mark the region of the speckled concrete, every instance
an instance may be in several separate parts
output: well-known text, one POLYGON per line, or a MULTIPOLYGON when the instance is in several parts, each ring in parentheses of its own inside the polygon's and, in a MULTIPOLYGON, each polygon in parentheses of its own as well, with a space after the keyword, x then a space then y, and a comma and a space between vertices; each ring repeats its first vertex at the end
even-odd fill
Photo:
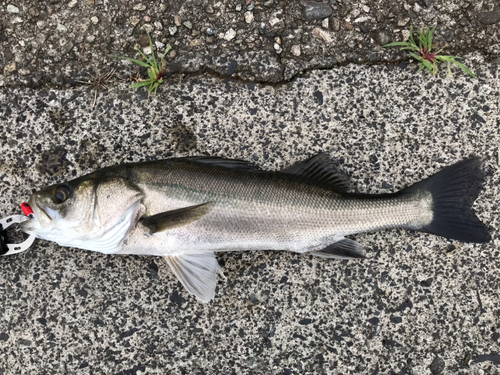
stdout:
POLYGON ((480 56, 469 56, 465 63, 476 68, 479 81, 460 74, 454 79, 430 77, 392 66, 351 66, 312 72, 285 85, 262 85, 200 75, 169 82, 158 96, 148 101, 145 92, 129 90, 125 84, 98 93, 95 110, 93 90, 33 91, 26 89, 4 89, 0 94, 0 210, 3 215, 19 213, 19 204, 38 188, 116 163, 203 154, 251 160, 268 170, 278 169, 322 151, 329 151, 341 169, 352 176, 352 189, 372 193, 396 191, 470 155, 485 156, 486 185, 475 206, 478 216, 488 225, 494 239, 490 244, 471 245, 401 229, 354 236, 367 247, 368 259, 361 261, 332 261, 282 252, 230 253, 217 255, 228 280, 220 280, 214 302, 204 306, 188 295, 159 257, 111 256, 67 248, 39 240, 27 253, 0 259, 0 374, 446 374, 499 374, 500 354, 499 200, 500 88, 499 66, 486 64, 480 56))

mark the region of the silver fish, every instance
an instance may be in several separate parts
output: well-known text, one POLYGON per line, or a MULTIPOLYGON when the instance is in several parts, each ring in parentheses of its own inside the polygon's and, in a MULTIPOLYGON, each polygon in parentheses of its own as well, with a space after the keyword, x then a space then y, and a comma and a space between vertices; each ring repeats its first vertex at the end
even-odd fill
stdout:
POLYGON ((68 182, 48 187, 33 194, 29 201, 34 213, 34 219, 23 223, 22 228, 26 233, 67 246, 110 254, 134 254, 164 256, 174 273, 188 291, 206 304, 214 297, 218 267, 215 251, 282 250, 311 254, 319 257, 348 259, 364 257, 363 245, 344 237, 356 233, 393 228, 402 228, 431 233, 466 242, 488 242, 490 238, 487 228, 475 215, 471 207, 482 187, 481 162, 479 158, 466 159, 406 189, 392 194, 372 195, 348 193, 348 184, 333 167, 327 154, 321 154, 278 172, 263 171, 244 161, 205 157, 181 158, 108 167, 68 182))

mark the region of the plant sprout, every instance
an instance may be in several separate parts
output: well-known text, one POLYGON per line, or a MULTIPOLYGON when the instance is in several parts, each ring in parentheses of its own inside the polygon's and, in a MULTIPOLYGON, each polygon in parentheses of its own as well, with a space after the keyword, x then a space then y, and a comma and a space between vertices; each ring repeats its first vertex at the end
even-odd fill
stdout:
POLYGON ((166 54, 170 51, 171 47, 167 45, 167 47, 163 55, 162 55, 157 59, 155 55, 153 42, 148 32, 147 33, 151 50, 152 60, 145 55, 139 48, 135 48, 145 60, 144 62, 140 60, 127 57, 118 56, 114 55, 108 55, 111 57, 128 60, 143 67, 147 68, 149 78, 144 80, 138 80, 138 82, 132 84, 129 88, 137 88, 146 86, 150 86, 149 87, 148 93, 154 92, 156 94, 158 87, 163 81, 163 76, 165 72, 166 62, 164 58, 166 54))
POLYGON ((384 47, 401 46, 401 50, 410 50, 410 55, 419 62, 420 67, 419 71, 426 69, 433 75, 437 74, 438 64, 446 61, 449 74, 452 78, 453 76, 450 65, 454 64, 466 73, 475 78, 477 77, 463 64, 455 60, 460 58, 456 56, 440 55, 439 54, 446 46, 446 45, 437 52, 432 52, 432 44, 433 34, 436 28, 436 25, 432 28, 422 27, 421 31, 417 31, 419 45, 417 45, 413 37, 413 30, 410 26, 410 34, 408 42, 395 42, 384 45, 384 47))

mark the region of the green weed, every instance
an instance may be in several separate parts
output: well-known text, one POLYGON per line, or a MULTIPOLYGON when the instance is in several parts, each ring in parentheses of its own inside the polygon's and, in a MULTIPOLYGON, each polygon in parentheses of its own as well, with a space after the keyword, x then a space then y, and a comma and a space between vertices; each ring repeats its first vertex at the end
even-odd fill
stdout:
POLYGON ((446 46, 446 45, 437 52, 432 52, 432 46, 433 34, 436 28, 436 25, 432 28, 422 27, 421 31, 417 31, 419 45, 417 45, 413 37, 413 30, 410 26, 410 36, 408 42, 395 42, 384 45, 384 47, 400 46, 402 50, 410 50, 410 55, 419 62, 420 67, 419 71, 426 69, 432 74, 435 75, 438 69, 438 64, 444 62, 447 64, 449 75, 453 77, 451 70, 451 64, 456 65, 466 73, 475 78, 477 77, 463 64, 455 60, 460 58, 456 56, 441 55, 439 54, 446 46))
POLYGON ((155 55, 153 42, 148 32, 148 36, 152 55, 152 60, 147 57, 140 49, 141 48, 136 48, 145 61, 140 60, 127 57, 118 56, 114 55, 107 55, 111 57, 128 60, 143 67, 147 68, 149 78, 144 80, 141 79, 129 86, 132 88, 137 88, 146 86, 150 86, 148 91, 149 95, 152 91, 155 95, 156 94, 158 87, 163 81, 163 77, 165 72, 166 62, 164 58, 171 48, 168 45, 163 55, 157 59, 155 55))

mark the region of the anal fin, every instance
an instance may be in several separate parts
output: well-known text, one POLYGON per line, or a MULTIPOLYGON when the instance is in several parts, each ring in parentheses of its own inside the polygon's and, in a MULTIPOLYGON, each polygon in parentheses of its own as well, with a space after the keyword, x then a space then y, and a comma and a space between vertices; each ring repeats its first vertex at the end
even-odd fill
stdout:
POLYGON ((209 251, 190 254, 190 253, 177 256, 167 256, 166 260, 173 272, 188 292, 196 296, 202 303, 207 303, 214 298, 216 285, 218 268, 219 268, 214 252, 209 251))
POLYGON ((309 252, 309 254, 320 257, 327 258, 342 259, 346 259, 365 258, 363 247, 360 243, 350 239, 344 239, 330 245, 323 249, 316 251, 309 252))

